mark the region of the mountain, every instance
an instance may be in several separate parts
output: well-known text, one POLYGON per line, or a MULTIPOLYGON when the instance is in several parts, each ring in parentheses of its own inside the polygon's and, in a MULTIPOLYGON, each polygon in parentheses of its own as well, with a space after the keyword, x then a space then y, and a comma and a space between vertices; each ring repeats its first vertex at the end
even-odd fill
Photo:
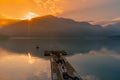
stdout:
POLYGON ((120 36, 120 22, 117 22, 117 23, 109 25, 105 27, 106 33, 107 34, 109 34, 109 36, 120 36))
POLYGON ((81 37, 87 36, 100 35, 101 32, 103 28, 101 26, 97 25, 92 25, 87 22, 77 22, 73 20, 69 19, 55 17, 50 15, 46 16, 40 17, 35 18, 30 21, 25 20, 21 21, 5 26, 0 29, 0 33, 14 37, 79 37, 83 36, 81 37))
POLYGON ((20 20, 8 19, 0 19, 0 27, 2 27, 6 25, 12 24, 18 22, 20 20))
POLYGON ((8 17, 4 15, 0 14, 0 27, 10 24, 14 23, 20 20, 17 19, 11 19, 8 17))
MULTIPOLYGON (((79 22, 69 19, 64 18, 60 18, 53 16, 49 15, 47 16, 46 16, 34 18, 30 21, 25 20, 16 22, 17 23, 10 24, 1 28, 0 29, 0 33, 5 34, 3 35, 7 35, 11 37, 60 37, 58 38, 63 37, 67 38, 68 37, 72 38, 77 37, 77 38, 80 37, 101 37, 115 35, 120 35, 120 28, 119 30, 114 27, 116 25, 110 25, 106 27, 103 27, 99 25, 93 25, 87 22, 79 22), (117 33, 115 32, 118 31, 117 33)), ((117 24, 116 26, 118 27, 117 24)))

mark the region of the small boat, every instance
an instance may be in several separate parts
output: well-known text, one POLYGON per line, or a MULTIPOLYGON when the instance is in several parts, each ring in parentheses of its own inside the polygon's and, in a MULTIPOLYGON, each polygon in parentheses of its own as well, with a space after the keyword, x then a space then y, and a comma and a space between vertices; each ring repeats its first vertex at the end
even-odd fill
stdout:
POLYGON ((38 51, 40 47, 38 46, 36 46, 36 48, 38 51))

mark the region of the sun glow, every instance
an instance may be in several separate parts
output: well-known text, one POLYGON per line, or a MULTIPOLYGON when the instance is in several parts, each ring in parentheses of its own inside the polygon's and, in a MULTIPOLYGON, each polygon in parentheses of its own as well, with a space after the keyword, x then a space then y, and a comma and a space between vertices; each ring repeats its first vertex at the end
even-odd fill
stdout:
POLYGON ((34 17, 41 16, 51 15, 56 16, 59 14, 63 13, 65 6, 65 0, 0 0, 0 18, 16 19, 23 20, 30 20, 34 17), (10 7, 8 9, 8 6, 12 6, 10 7), (1 15, 5 15, 6 16, 1 16, 1 15))
POLYGON ((33 64, 34 62, 34 60, 32 58, 31 53, 28 53, 28 62, 29 64, 33 64))
POLYGON ((32 12, 28 12, 28 14, 23 18, 21 19, 24 20, 32 20, 30 19, 40 16, 32 12))

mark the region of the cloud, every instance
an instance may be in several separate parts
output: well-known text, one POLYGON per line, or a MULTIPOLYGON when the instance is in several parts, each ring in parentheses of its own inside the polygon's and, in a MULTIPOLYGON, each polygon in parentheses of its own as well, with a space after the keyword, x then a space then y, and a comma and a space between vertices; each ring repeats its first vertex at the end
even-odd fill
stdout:
POLYGON ((20 17, 26 13, 27 12, 32 10, 33 8, 33 11, 36 7, 36 3, 32 0, 0 0, 0 9, 1 13, 0 11, 1 14, 6 16, 7 17, 12 17, 16 18, 20 17))
POLYGON ((98 51, 94 50, 92 50, 87 53, 81 54, 83 53, 77 53, 78 55, 82 57, 83 56, 91 56, 94 55, 92 56, 101 55, 108 56, 112 57, 116 59, 120 59, 120 54, 114 51, 106 49, 107 48, 102 48, 102 49, 98 51))
POLYGON ((27 14, 28 12, 32 12, 40 15, 41 16, 47 15, 49 14, 54 15, 58 14, 62 12, 62 9, 60 8, 60 4, 62 5, 61 1, 62 2, 64 0, 60 1, 62 0, 0 0, 0 12, 1 10, 0 14, 4 15, 9 18, 21 18, 27 14))
POLYGON ((110 20, 105 20, 97 21, 93 21, 89 22, 92 24, 103 25, 101 26, 105 27, 109 25, 115 24, 119 22, 120 22, 120 17, 116 17, 118 18, 114 18, 110 20))
POLYGON ((106 19, 111 19, 117 17, 119 17, 120 12, 119 10, 120 4, 119 6, 120 0, 66 0, 70 2, 69 3, 68 7, 65 12, 62 16, 69 18, 70 18, 80 21, 92 21, 90 20, 94 21, 92 20, 96 21, 106 19))

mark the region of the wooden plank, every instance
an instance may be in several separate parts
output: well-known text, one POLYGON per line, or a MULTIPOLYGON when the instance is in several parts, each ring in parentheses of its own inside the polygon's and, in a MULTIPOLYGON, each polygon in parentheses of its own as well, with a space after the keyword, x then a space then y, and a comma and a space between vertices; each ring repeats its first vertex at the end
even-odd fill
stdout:
MULTIPOLYGON (((52 80, 64 80, 63 77, 63 75, 64 73, 68 75, 69 77, 70 78, 75 78, 76 77, 80 79, 74 79, 77 80, 81 80, 83 79, 75 74, 76 72, 74 68, 72 66, 66 59, 64 56, 64 55, 68 54, 64 51, 46 51, 45 54, 46 55, 51 57, 51 61, 50 59, 51 63, 51 70, 52 80)), ((71 80, 73 79, 71 79, 69 79, 71 80)))

